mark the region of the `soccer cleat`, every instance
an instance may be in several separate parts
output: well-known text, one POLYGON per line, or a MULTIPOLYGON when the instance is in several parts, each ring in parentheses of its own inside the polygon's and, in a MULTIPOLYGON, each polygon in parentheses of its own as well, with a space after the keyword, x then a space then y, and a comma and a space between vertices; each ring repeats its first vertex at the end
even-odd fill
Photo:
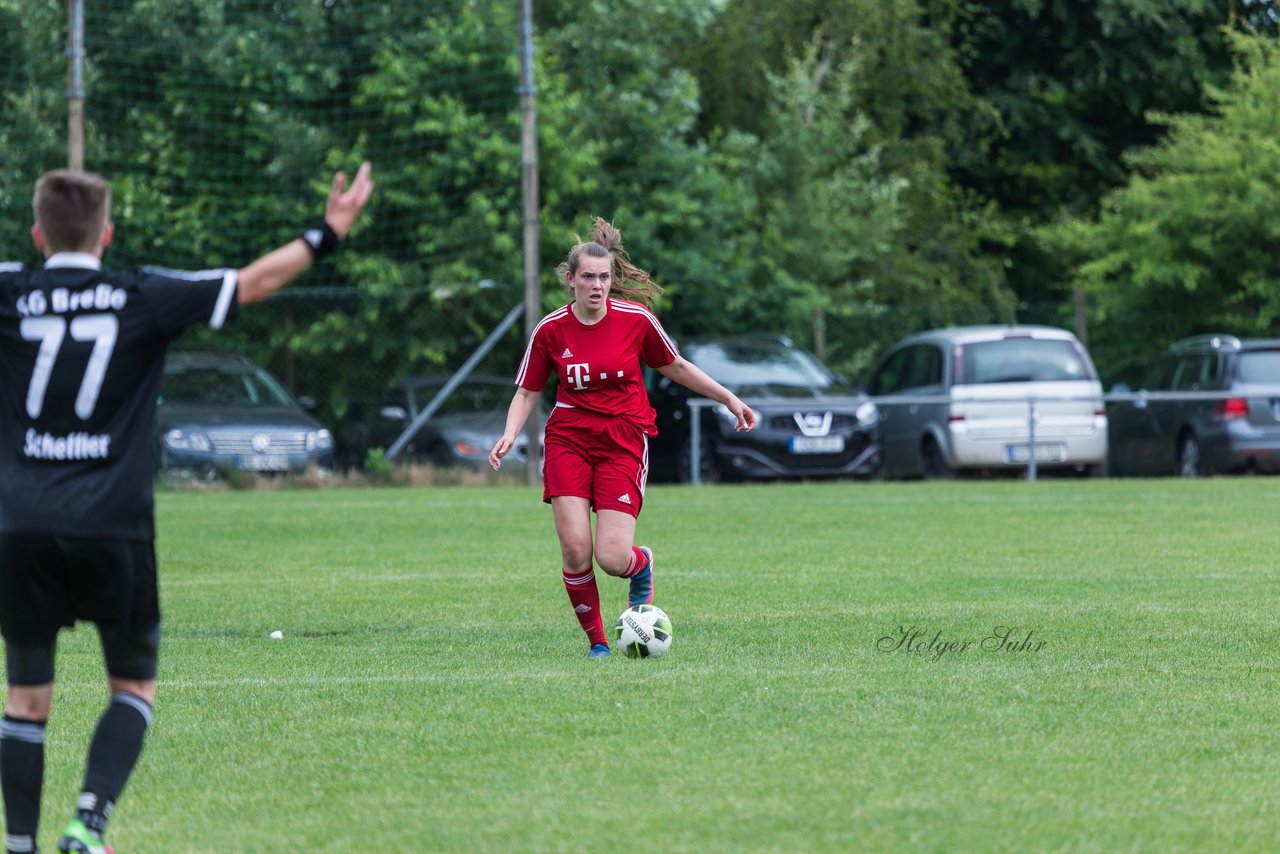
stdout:
POLYGON ((604 658, 610 655, 611 650, 608 644, 604 643, 598 643, 592 645, 587 655, 588 658, 604 658))
POLYGON ((631 577, 628 601, 630 608, 643 604, 652 604, 654 591, 653 576, 654 560, 652 550, 646 546, 639 546, 640 550, 644 552, 648 559, 648 564, 643 571, 631 577))
POLYGON ((80 820, 76 819, 69 823, 65 829, 57 850, 60 852, 76 854, 116 854, 113 850, 96 834, 83 824, 80 820))

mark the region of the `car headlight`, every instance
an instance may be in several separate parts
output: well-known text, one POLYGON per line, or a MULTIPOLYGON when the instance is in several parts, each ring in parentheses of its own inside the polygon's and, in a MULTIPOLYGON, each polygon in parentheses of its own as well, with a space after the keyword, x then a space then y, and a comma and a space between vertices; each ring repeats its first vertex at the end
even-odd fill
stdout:
POLYGON ((211 450, 212 444, 208 434, 198 430, 186 431, 175 428, 164 433, 163 441, 167 448, 174 450, 192 450, 202 452, 207 452, 211 450))
POLYGON ((878 422, 878 409, 874 402, 866 401, 861 404, 854 413, 860 424, 869 425, 878 422))
POLYGON ((465 438, 460 438, 454 442, 453 447, 455 452, 459 455, 465 457, 487 457, 489 453, 490 448, 477 445, 465 438))
POLYGON ((717 403, 712 407, 712 411, 719 417, 729 426, 736 426, 737 422, 737 417, 729 410, 727 406, 721 403, 717 403))
POLYGON ((308 431, 306 439, 306 451, 327 450, 333 447, 333 443, 332 435, 330 431, 326 429, 321 429, 317 431, 308 431))

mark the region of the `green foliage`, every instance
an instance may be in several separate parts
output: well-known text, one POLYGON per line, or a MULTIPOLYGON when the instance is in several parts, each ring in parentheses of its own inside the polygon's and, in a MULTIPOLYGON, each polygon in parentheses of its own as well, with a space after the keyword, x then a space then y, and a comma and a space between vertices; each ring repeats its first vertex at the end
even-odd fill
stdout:
POLYGON ((393 463, 385 458, 385 448, 375 447, 368 450, 363 466, 363 470, 373 482, 385 484, 389 482, 393 471, 393 463))
MULTIPOLYGON (((1234 92, 1224 26, 1276 33, 1274 2, 1099 0, 1090 3, 842 0, 538 0, 535 15, 543 309, 566 299, 553 267, 598 214, 616 222, 635 260, 669 288, 657 308, 677 336, 750 330, 785 332, 855 378, 886 343, 912 330, 951 323, 1035 319, 1061 322, 1067 265, 1090 261, 1036 230, 1064 213, 1086 216, 1144 160, 1123 157, 1207 108, 1206 86, 1234 92)), ((383 388, 405 375, 457 367, 522 295, 523 256, 517 6, 492 0, 367 5, 346 0, 90 0, 86 7, 86 164, 113 179, 118 230, 109 265, 238 266, 292 236, 320 210, 328 172, 372 159, 379 190, 347 247, 286 292, 219 333, 195 330, 184 346, 243 350, 322 403, 319 416, 336 428, 370 411, 383 388)), ((66 7, 62 0, 0 0, 0 139, 9 178, 0 186, 0 257, 30 262, 30 188, 38 174, 65 163, 66 7)), ((1201 294, 1259 259, 1215 237, 1187 274, 1201 294)), ((1272 315, 1265 270, 1226 300, 1261 328, 1272 315)), ((481 369, 506 373, 519 357, 522 336, 513 331, 481 369)), ((1152 328, 1162 341, 1190 317, 1213 317, 1192 302, 1152 328)), ((1222 205, 1249 224, 1267 219, 1234 199, 1252 200, 1251 185, 1222 205)), ((1121 306, 1101 303, 1095 323, 1115 321, 1121 306)))
MULTIPOLYGON (((658 306, 673 333, 723 331, 757 319, 731 303, 727 295, 745 291, 750 248, 740 238, 755 212, 755 201, 740 180, 740 147, 700 138, 695 129, 701 99, 696 78, 677 61, 687 46, 698 41, 711 17, 712 5, 704 0, 662 0, 593 1, 573 4, 539 4, 546 75, 539 96, 556 111, 553 128, 573 132, 566 138, 543 129, 541 154, 572 168, 571 172, 542 169, 548 189, 544 198, 543 249, 549 267, 563 258, 577 234, 585 235, 597 214, 618 225, 633 259, 669 289, 658 306)), ((545 290, 563 298, 562 282, 551 280, 545 290)))
POLYGON ((1093 348, 1101 363, 1125 378, 1173 339, 1198 332, 1224 332, 1247 336, 1280 334, 1280 229, 1274 216, 1280 194, 1280 47, 1271 37, 1238 35, 1233 40, 1240 58, 1227 88, 1211 90, 1214 113, 1155 116, 1170 129, 1162 144, 1137 151, 1129 159, 1136 176, 1124 187, 1108 196, 1097 219, 1074 219, 1045 230, 1043 239, 1077 264, 1073 283, 1088 289, 1095 300, 1098 330, 1093 348))
POLYGON ((1034 229, 1063 215, 1087 216, 1095 212, 1103 194, 1126 181, 1130 169, 1123 156, 1133 148, 1155 143, 1165 129, 1151 119, 1151 111, 1198 112, 1205 108, 1204 87, 1221 83, 1230 69, 1229 51, 1221 29, 1231 24, 1261 26, 1274 35, 1276 25, 1272 3, 1225 3, 1220 0, 1092 0, 1088 2, 1021 0, 996 5, 966 0, 942 0, 933 4, 951 21, 956 56, 974 94, 994 108, 998 122, 985 137, 984 152, 970 150, 952 163, 960 183, 996 204, 1016 237, 1006 251, 1010 287, 1026 300, 1056 293, 1065 276, 1060 257, 1035 242, 1034 229))
POLYGON ((3 154, 5 180, 0 181, 0 259, 34 263, 39 259, 29 236, 32 219, 32 195, 35 178, 46 170, 67 166, 64 142, 67 112, 64 25, 66 8, 42 4, 34 5, 25 0, 0 0, 0 150, 3 154))
POLYGON ((993 122, 989 107, 972 98, 949 43, 946 17, 926 15, 921 5, 850 0, 777 4, 763 0, 737 0, 717 16, 706 39, 690 48, 689 56, 705 94, 701 121, 704 127, 730 127, 758 141, 750 165, 757 214, 747 231, 754 252, 751 297, 767 303, 761 317, 786 320, 789 334, 824 351, 837 368, 856 376, 864 372, 872 356, 895 338, 918 329, 960 321, 1012 320, 1012 302, 1005 285, 1001 249, 1013 239, 990 204, 954 183, 947 172, 956 156, 981 157, 982 129, 993 122))

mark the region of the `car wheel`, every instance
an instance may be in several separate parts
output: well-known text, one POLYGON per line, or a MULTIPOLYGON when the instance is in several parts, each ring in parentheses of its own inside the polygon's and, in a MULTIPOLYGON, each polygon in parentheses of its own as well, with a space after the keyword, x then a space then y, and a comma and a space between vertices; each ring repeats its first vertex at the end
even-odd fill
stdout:
MULTIPOLYGON (((720 470, 716 462, 714 445, 711 440, 704 435, 700 440, 699 457, 699 482, 706 483, 717 483, 722 479, 720 470)), ((681 483, 692 483, 692 445, 688 438, 682 444, 679 459, 679 477, 681 483)))
POLYGON ((1177 457, 1178 475, 1185 477, 1198 477, 1205 474, 1200 445, 1194 434, 1187 433, 1179 440, 1177 457))
POLYGON ((948 463, 936 440, 928 436, 923 443, 921 460, 923 477, 927 480, 948 479, 954 477, 954 472, 948 463))

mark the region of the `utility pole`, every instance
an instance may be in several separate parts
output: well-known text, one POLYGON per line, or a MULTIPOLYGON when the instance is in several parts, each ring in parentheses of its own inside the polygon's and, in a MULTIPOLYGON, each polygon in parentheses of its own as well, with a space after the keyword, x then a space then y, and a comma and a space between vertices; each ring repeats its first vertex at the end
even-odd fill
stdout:
POLYGON ((83 79, 84 47, 84 0, 68 0, 69 36, 68 56, 69 60, 67 99, 68 97, 68 169, 83 171, 84 167, 84 126, 83 117, 84 95, 83 79))
MULTIPOLYGON (((520 53, 521 63, 519 93, 521 116, 524 275, 525 338, 529 340, 542 314, 539 285, 540 251, 539 210, 537 169, 538 161, 532 8, 532 0, 520 0, 520 53)), ((539 404, 534 409, 525 427, 528 456, 528 481, 531 486, 539 484, 541 477, 539 462, 541 450, 539 404)))

